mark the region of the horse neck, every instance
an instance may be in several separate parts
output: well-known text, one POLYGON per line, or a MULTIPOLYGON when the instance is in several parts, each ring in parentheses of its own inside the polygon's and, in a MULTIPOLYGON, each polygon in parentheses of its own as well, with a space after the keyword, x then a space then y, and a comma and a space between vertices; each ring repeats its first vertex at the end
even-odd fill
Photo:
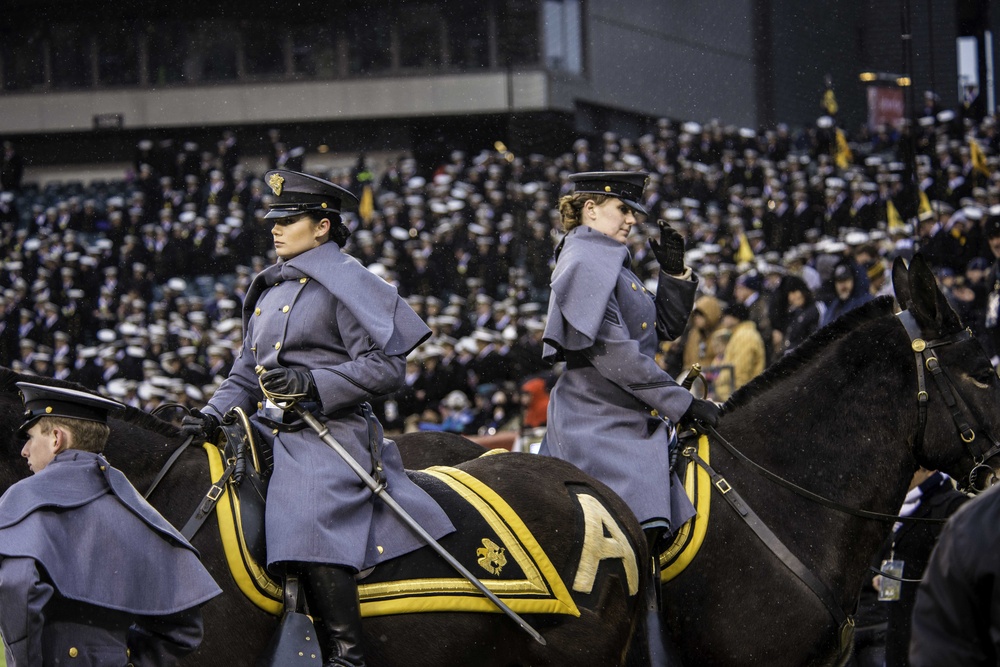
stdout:
POLYGON ((915 383, 912 354, 908 354, 905 334, 893 321, 870 323, 830 343, 802 364, 785 374, 779 361, 762 386, 750 385, 753 394, 744 402, 738 402, 721 423, 719 432, 754 460, 795 483, 850 506, 893 514, 898 510, 916 463, 908 440, 916 429, 915 383))

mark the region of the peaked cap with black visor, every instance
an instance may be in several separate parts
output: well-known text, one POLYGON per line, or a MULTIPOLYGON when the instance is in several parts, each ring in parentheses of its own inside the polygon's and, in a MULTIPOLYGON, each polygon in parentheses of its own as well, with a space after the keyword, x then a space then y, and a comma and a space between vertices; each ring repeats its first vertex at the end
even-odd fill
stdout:
POLYGON ((647 210, 639 203, 649 176, 646 172, 582 172, 573 174, 568 177, 574 186, 574 194, 599 194, 617 198, 635 211, 643 215, 648 215, 647 210))
POLYGON ((273 199, 264 219, 275 220, 297 216, 307 213, 330 214, 338 214, 343 210, 355 209, 359 202, 358 198, 348 190, 326 180, 303 173, 287 170, 273 170, 265 173, 264 180, 273 193, 273 199))
POLYGON ((317 215, 321 219, 327 216, 331 221, 331 239, 342 247, 351 235, 351 230, 343 222, 339 212, 344 210, 357 208, 359 199, 351 192, 335 184, 320 178, 303 173, 287 170, 272 170, 265 174, 264 179, 274 196, 265 218, 277 222, 308 213, 317 215))
POLYGON ((103 423, 107 423, 108 413, 113 410, 120 410, 126 408, 123 404, 94 394, 67 388, 47 386, 19 381, 16 385, 20 391, 25 407, 24 421, 18 432, 23 435, 43 417, 62 417, 103 423))

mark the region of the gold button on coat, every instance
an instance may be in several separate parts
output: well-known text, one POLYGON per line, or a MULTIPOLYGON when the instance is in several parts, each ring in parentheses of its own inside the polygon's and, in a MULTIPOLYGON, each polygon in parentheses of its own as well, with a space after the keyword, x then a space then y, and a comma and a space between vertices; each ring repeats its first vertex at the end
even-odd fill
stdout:
POLYGON ((651 416, 654 417, 658 417, 659 414, 657 410, 656 409, 652 409, 650 412, 651 416))
POLYGON ((291 308, 287 305, 286 305, 282 308, 282 312, 286 314, 289 310, 291 308))
POLYGON ((279 350, 281 346, 281 342, 277 342, 276 344, 275 342, 274 348, 275 350, 279 350))
POLYGON ((74 658, 78 657, 79 652, 77 648, 75 647, 71 647, 68 651, 68 653, 69 657, 74 658))
POLYGON ((637 290, 637 286, 635 282, 632 282, 631 285, 631 287, 634 291, 637 290))
POLYGON ((303 284, 305 284, 308 280, 308 278, 304 277, 302 278, 301 278, 299 282, 303 284))
POLYGON ((644 322, 641 324, 641 328, 644 330, 647 329, 648 326, 646 322, 644 322))
POLYGON ((259 307, 254 309, 254 314, 259 316, 261 312, 261 311, 259 307))

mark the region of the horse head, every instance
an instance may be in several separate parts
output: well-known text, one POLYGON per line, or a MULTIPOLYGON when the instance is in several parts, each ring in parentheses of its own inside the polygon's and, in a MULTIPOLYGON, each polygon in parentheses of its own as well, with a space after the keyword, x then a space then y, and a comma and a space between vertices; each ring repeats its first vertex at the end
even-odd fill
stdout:
POLYGON ((1000 381, 985 352, 962 322, 937 285, 934 277, 924 258, 918 254, 907 267, 901 257, 895 260, 892 271, 893 284, 897 300, 903 310, 898 316, 910 339, 917 389, 913 404, 918 408, 918 422, 911 438, 917 463, 928 469, 969 472, 963 485, 973 490, 982 490, 996 479, 996 469, 1000 464, 1000 444, 994 434, 1000 421, 1000 381))
POLYGON ((30 472, 20 453, 24 443, 24 438, 18 435, 18 429, 24 418, 24 408, 15 383, 21 381, 29 381, 33 378, 21 376, 11 370, 0 367, 0 434, 4 434, 0 441, 0 493, 16 482, 28 476, 30 472))

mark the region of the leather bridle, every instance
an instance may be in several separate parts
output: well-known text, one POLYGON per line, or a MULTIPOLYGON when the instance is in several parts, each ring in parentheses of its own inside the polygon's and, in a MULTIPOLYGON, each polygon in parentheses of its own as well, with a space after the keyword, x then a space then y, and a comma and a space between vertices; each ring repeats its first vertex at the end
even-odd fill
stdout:
POLYGON ((966 329, 946 337, 927 341, 922 338, 919 326, 911 313, 906 310, 896 314, 910 339, 916 367, 917 383, 918 423, 913 439, 915 453, 922 450, 927 421, 927 409, 929 398, 926 381, 925 370, 930 373, 949 410, 959 435, 975 464, 968 476, 966 488, 980 492, 997 481, 996 472, 985 463, 1000 453, 1000 444, 985 425, 983 419, 964 398, 948 372, 942 366, 933 349, 972 339, 972 332, 966 329))

